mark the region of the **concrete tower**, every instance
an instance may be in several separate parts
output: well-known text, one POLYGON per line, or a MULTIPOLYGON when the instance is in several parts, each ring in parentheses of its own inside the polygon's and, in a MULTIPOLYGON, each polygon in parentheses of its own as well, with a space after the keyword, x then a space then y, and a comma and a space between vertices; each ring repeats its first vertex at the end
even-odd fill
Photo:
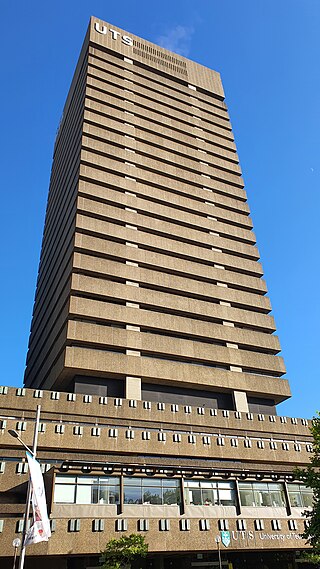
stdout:
POLYGON ((285 371, 282 358, 277 355, 280 349, 264 280, 239 163, 219 74, 202 66, 94 18, 90 24, 64 110, 55 146, 41 257, 25 377, 25 386, 149 400, 176 402, 243 411, 274 412, 274 405, 290 396, 288 382, 280 378, 285 371))

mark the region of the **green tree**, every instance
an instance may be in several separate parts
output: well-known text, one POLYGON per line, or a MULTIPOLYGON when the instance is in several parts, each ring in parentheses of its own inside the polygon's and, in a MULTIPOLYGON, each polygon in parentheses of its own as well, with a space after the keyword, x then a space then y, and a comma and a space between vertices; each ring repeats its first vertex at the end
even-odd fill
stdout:
POLYGON ((312 547, 312 552, 304 554, 305 559, 310 563, 314 563, 318 564, 320 561, 320 414, 318 411, 316 417, 313 418, 310 430, 313 437, 313 452, 310 460, 310 464, 304 469, 297 469, 296 474, 305 485, 313 490, 313 508, 309 511, 305 511, 304 514, 308 522, 303 536, 312 547))
POLYGON ((132 534, 128 536, 123 536, 117 539, 111 539, 107 544, 105 549, 102 553, 103 561, 102 569, 121 569, 131 567, 131 563, 147 556, 148 549, 148 545, 145 541, 144 536, 137 534, 132 534))

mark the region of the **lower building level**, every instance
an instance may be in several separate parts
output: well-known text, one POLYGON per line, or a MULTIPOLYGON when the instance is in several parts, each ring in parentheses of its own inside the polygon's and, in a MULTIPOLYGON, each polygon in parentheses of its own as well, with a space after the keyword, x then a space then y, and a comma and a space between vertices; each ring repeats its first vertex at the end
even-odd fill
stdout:
POLYGON ((52 536, 48 543, 39 543, 28 548, 26 569, 42 567, 44 555, 47 569, 94 569, 99 566, 99 555, 111 538, 138 533, 144 535, 149 547, 149 553, 143 569, 197 568, 218 567, 220 553, 222 566, 231 569, 279 569, 293 569, 299 565, 297 553, 308 547, 302 536, 305 528, 304 511, 312 506, 312 493, 295 476, 295 468, 308 463, 312 442, 307 420, 303 419, 225 410, 212 410, 205 407, 70 393, 63 393, 28 389, 0 388, 0 545, 1 569, 12 566, 13 540, 21 535, 28 477, 28 469, 23 450, 16 438, 9 436, 13 428, 28 446, 32 445, 37 406, 41 405, 37 456, 44 474, 48 510, 51 522, 52 536))

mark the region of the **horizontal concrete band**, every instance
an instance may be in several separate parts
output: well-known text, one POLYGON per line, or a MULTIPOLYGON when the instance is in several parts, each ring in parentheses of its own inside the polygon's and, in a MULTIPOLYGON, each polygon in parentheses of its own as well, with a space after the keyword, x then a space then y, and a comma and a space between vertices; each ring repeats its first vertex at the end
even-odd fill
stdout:
POLYGON ((102 142, 93 138, 84 137, 82 157, 83 161, 87 161, 93 164, 98 164, 102 167, 108 167, 108 160, 113 158, 118 162, 129 162, 135 167, 154 172, 161 176, 160 172, 166 172, 166 177, 184 181, 182 180, 188 179, 195 184, 202 186, 207 184, 208 179, 210 188, 210 180, 217 180, 219 186, 225 193, 246 199, 243 188, 243 184, 239 182, 240 178, 221 170, 203 164, 199 161, 198 166, 195 162, 193 169, 188 170, 181 159, 171 163, 165 162, 156 154, 152 157, 143 156, 137 152, 129 153, 123 149, 114 145, 106 145, 102 142), (87 160, 92 150, 96 155, 96 160, 87 160), (85 154, 86 149, 89 154, 85 154))
POLYGON ((178 258, 172 255, 145 249, 129 246, 103 238, 97 236, 76 232, 75 237, 75 249, 95 255, 104 255, 115 258, 135 262, 144 267, 150 268, 184 276, 184 274, 194 276, 199 279, 225 283, 241 290, 245 290, 262 295, 266 293, 266 285, 263 279, 223 269, 218 266, 204 265, 196 261, 196 259, 190 260, 178 258))
MULTIPOLYGON (((192 151, 200 148, 205 151, 215 160, 222 160, 226 168, 230 168, 235 167, 236 171, 241 172, 239 161, 233 141, 229 140, 215 132, 214 128, 210 128, 210 132, 199 127, 195 127, 195 137, 186 132, 186 146, 183 145, 182 135, 181 131, 182 125, 176 131, 177 136, 173 137, 173 131, 168 131, 164 137, 160 137, 158 132, 152 133, 150 126, 141 131, 140 140, 146 143, 150 143, 154 142, 160 147, 165 148, 165 141, 169 141, 169 148, 175 149, 185 155, 188 148, 191 152, 192 157, 192 151)), ((116 87, 108 82, 102 82, 97 78, 89 77, 86 92, 86 96, 85 105, 86 109, 95 109, 104 119, 104 125, 107 120, 107 113, 106 104, 109 100, 116 109, 123 109, 130 110, 127 104, 131 105, 131 111, 133 111, 133 107, 138 101, 138 114, 140 118, 144 115, 140 107, 144 107, 145 100, 132 91, 133 85, 130 81, 124 80, 123 87, 116 87)), ((195 117, 194 116, 184 116, 183 122, 186 123, 195 117)), ((165 108, 164 114, 171 116, 171 110, 165 108)), ((192 113, 197 112, 197 108, 188 106, 192 113)))
POLYGON ((154 288, 166 292, 181 293, 182 296, 188 296, 198 298, 205 301, 218 300, 226 301, 237 307, 264 313, 269 313, 271 309, 270 301, 268 297, 234 289, 224 286, 197 280, 195 276, 188 278, 146 268, 127 264, 120 259, 118 261, 85 254, 76 251, 73 258, 73 268, 81 272, 95 276, 105 278, 110 277, 132 281, 146 288, 154 288))
POLYGON ((152 307, 162 309, 167 309, 175 313, 186 313, 187 317, 199 316, 204 320, 218 320, 236 323, 256 329, 269 330, 271 334, 275 329, 274 320, 272 316, 256 312, 243 310, 215 303, 211 303, 158 291, 150 290, 93 277, 77 274, 73 274, 71 288, 73 292, 81 293, 87 293, 100 298, 100 300, 108 299, 116 299, 120 301, 138 303, 143 308, 152 307))
POLYGON ((82 343, 92 347, 111 349, 116 348, 135 351, 140 354, 156 358, 166 356, 170 359, 185 360, 185 363, 194 363, 201 362, 205 365, 216 365, 238 366, 255 371, 265 372, 265 375, 284 374, 286 370, 282 358, 278 356, 256 353, 239 349, 207 344, 185 339, 176 338, 127 330, 122 330, 104 326, 98 326, 91 322, 81 322, 69 321, 68 326, 67 338, 70 343, 82 343))
POLYGON ((94 66, 89 66, 88 71, 88 82, 90 85, 90 79, 95 79, 103 83, 104 89, 104 101, 112 106, 116 107, 128 102, 134 104, 137 114, 142 116, 146 114, 155 122, 161 117, 165 122, 172 121, 173 128, 176 123, 178 128, 182 128, 186 125, 200 124, 206 130, 214 130, 216 134, 229 141, 233 142, 233 136, 230 123, 211 113, 210 114, 204 111, 200 111, 197 107, 189 106, 188 113, 182 112, 176 108, 167 106, 159 101, 157 96, 153 101, 130 91, 130 85, 126 85, 123 80, 119 79, 123 87, 116 92, 110 85, 110 76, 106 74, 101 70, 97 70, 94 66))
MULTIPOLYGON (((174 334, 185 334, 200 342, 214 340, 223 341, 236 344, 243 343, 242 347, 245 351, 247 345, 257 350, 262 349, 278 352, 280 348, 277 336, 237 328, 193 319, 191 313, 188 318, 148 310, 132 308, 128 306, 120 306, 113 303, 71 296, 69 308, 66 303, 68 298, 68 290, 65 295, 61 297, 56 307, 57 314, 61 315, 56 320, 49 319, 43 328, 39 328, 38 333, 34 334, 30 343, 27 362, 28 366, 26 377, 30 383, 41 372, 41 378, 45 377, 50 367, 64 347, 67 340, 65 325, 68 315, 72 318, 86 318, 91 321, 90 326, 94 329, 98 322, 103 323, 120 323, 124 325, 129 324, 156 331, 174 334), (43 343, 46 338, 46 350, 43 343), (32 362, 28 363, 32 355, 32 362), (64 308, 60 313, 60 307, 64 308)), ((214 351, 216 346, 211 346, 214 351)))
MULTIPOLYGON (((159 74, 153 66, 140 66, 138 62, 133 69, 132 65, 116 56, 110 51, 106 53, 100 46, 90 42, 88 53, 98 62, 102 61, 106 65, 111 67, 105 67, 109 72, 110 79, 115 75, 116 85, 119 81, 119 69, 120 71, 120 76, 123 72, 125 77, 132 78, 138 85, 142 85, 146 88, 166 94, 170 97, 186 102, 199 101, 199 106, 210 109, 216 113, 220 113, 223 117, 227 116, 227 109, 222 91, 218 96, 212 88, 194 91, 189 89, 188 85, 181 82, 181 77, 159 74)), ((208 76, 208 70, 199 64, 193 65, 196 72, 196 77, 199 78, 199 72, 208 76)), ((209 73, 210 80, 214 75, 219 77, 218 81, 222 87, 220 76, 214 72, 210 70, 209 73)))
POLYGON ((156 100, 170 108, 176 109, 185 113, 190 113, 191 104, 195 114, 202 116, 215 117, 215 119, 220 119, 220 124, 230 128, 230 122, 227 110, 225 104, 215 99, 210 98, 211 104, 199 98, 199 93, 187 94, 168 87, 163 83, 151 81, 143 74, 139 68, 134 68, 134 75, 124 61, 114 58, 105 59, 102 52, 95 55, 91 55, 91 49, 89 49, 88 63, 90 68, 95 68, 99 78, 101 70, 108 85, 109 92, 119 92, 119 84, 143 99, 154 101, 156 100))
MULTIPOLYGON (((188 193, 192 195, 194 190, 203 189, 204 187, 231 198, 233 196, 239 200, 239 191, 234 192, 235 187, 216 179, 189 172, 187 178, 181 169, 171 168, 171 172, 167 172, 166 176, 159 170, 160 164, 154 164, 154 171, 150 165, 147 169, 142 163, 141 167, 127 157, 126 160, 117 160, 117 153, 113 157, 114 161, 109 157, 104 157, 94 153, 83 150, 81 154, 81 160, 83 165, 92 168, 111 173, 135 178, 146 185, 157 186, 161 188, 182 188, 184 184, 188 186, 188 193)), ((245 217, 241 221, 240 226, 251 227, 252 222, 245 217)), ((246 201, 246 195, 242 191, 242 200, 246 201)), ((206 195, 202 193, 203 197, 206 195)), ((210 195, 208 191, 207 195, 210 195)))
POLYGON ((227 326, 217 323, 194 319, 190 313, 190 318, 181 316, 156 312, 141 308, 137 309, 103 301, 78 297, 71 297, 70 310, 71 317, 79 317, 82 313, 84 318, 102 323, 128 324, 154 331, 166 331, 174 336, 179 333, 198 341, 213 340, 235 343, 246 349, 246 346, 258 350, 276 353, 280 351, 279 341, 277 336, 247 329, 227 326))
POLYGON ((130 242, 159 252, 166 251, 170 254, 188 260, 198 259, 207 265, 216 264, 232 270, 252 276, 263 276, 263 270, 259 262, 214 250, 209 248, 201 248, 191 244, 142 231, 137 231, 134 226, 126 226, 113 223, 78 213, 76 217, 76 225, 77 229, 99 236, 109 236, 116 240, 122 240, 126 242, 130 242))
MULTIPOLYGON (((185 115, 173 111, 173 115, 165 107, 163 113, 161 107, 155 101, 145 108, 144 101, 138 98, 127 90, 119 89, 115 97, 110 91, 110 85, 104 85, 106 92, 101 92, 101 83, 99 90, 92 85, 87 89, 86 98, 86 109, 95 111, 98 115, 94 121, 99 128, 99 123, 98 116, 101 115, 107 120, 108 109, 110 106, 116 111, 115 116, 117 118, 119 111, 127 111, 132 113, 140 119, 145 119, 151 111, 153 117, 158 122, 163 122, 163 126, 169 128, 170 123, 173 129, 177 129, 177 140, 172 145, 171 151, 177 151, 179 155, 184 156, 191 161, 197 156, 196 152, 199 147, 202 148, 202 139, 199 137, 193 138, 193 145, 189 147, 184 147, 182 143, 182 137, 183 129, 187 131, 186 145, 191 138, 189 125, 194 123, 197 119, 192 115, 185 115), (196 151, 192 150, 192 147, 196 147, 196 151)), ((208 162, 219 166, 236 174, 241 175, 241 170, 238 162, 236 153, 229 149, 230 145, 225 143, 225 131, 221 129, 216 130, 215 126, 203 120, 199 124, 204 127, 204 131, 209 131, 209 136, 204 145, 209 150, 208 157, 208 162), (230 157, 232 160, 222 160, 230 157)), ((145 129, 144 131, 146 135, 141 138, 141 143, 148 151, 149 143, 155 142, 159 151, 165 152, 165 140, 157 134, 152 135, 145 129)))
MULTIPOLYGON (((99 418, 99 424, 114 424, 115 420, 126 427, 129 419, 135 427, 148 429, 153 428, 154 424, 173 430, 178 428, 190 432, 194 430, 201 433, 203 428, 207 434, 211 432, 218 434, 221 430, 224 435, 242 437, 248 432, 250 437, 292 440, 312 442, 309 423, 306 419, 267 415, 256 413, 242 413, 217 409, 213 416, 207 406, 202 407, 203 414, 198 412, 198 406, 189 406, 188 413, 184 404, 176 405, 172 411, 172 405, 168 404, 160 408, 156 402, 150 402, 150 408, 146 408, 143 401, 136 400, 133 407, 131 399, 121 399, 119 406, 116 397, 101 397, 97 395, 92 395, 89 404, 84 394, 72 394, 72 400, 68 392, 58 392, 58 399, 54 399, 55 391, 43 390, 40 397, 42 416, 44 421, 61 423, 61 413, 63 413, 63 422, 76 422, 94 426, 95 418, 99 418)), ((19 395, 19 388, 7 387, 7 393, 0 396, 0 411, 3 416, 13 416, 14 412, 22 413, 26 408, 31 411, 33 420, 28 419, 27 425, 28 436, 32 437, 33 431, 32 427, 39 398, 35 397, 36 390, 25 388, 23 395, 19 395)))
POLYGON ((205 172, 210 173, 210 168, 216 168, 229 173, 236 183, 238 177, 242 175, 238 165, 227 161, 207 153, 199 148, 194 149, 186 147, 182 144, 172 143, 158 136, 153 135, 145 136, 141 139, 137 138, 136 133, 132 136, 125 136, 123 131, 113 132, 109 130, 107 126, 102 127, 103 121, 100 120, 104 118, 106 123, 108 119, 98 114, 87 112, 86 115, 90 117, 83 125, 83 132, 85 136, 96 141, 101 141, 102 144, 106 142, 106 135, 109 139, 107 143, 117 148, 125 147, 140 155, 148 156, 150 158, 156 157, 157 159, 172 165, 178 165, 186 168, 186 171, 205 172))
MULTIPOLYGON (((203 444, 202 436, 195 434, 196 443, 189 442, 189 433, 181 433, 181 443, 173 442, 173 431, 166 433, 166 440, 162 441, 158 439, 158 433, 151 429, 150 440, 143 440, 141 434, 143 427, 135 431, 134 439, 127 439, 126 434, 127 427, 118 427, 118 434, 116 438, 110 437, 108 427, 101 426, 100 436, 92 436, 91 427, 84 427, 82 436, 74 437, 72 424, 65 424, 65 430, 63 434, 56 433, 54 423, 47 422, 45 433, 45 444, 39 435, 39 447, 44 447, 49 450, 56 448, 59 440, 60 448, 71 453, 71 458, 79 452, 87 451, 90 447, 92 452, 103 452, 113 454, 130 454, 135 452, 149 455, 156 454, 165 456, 192 457, 196 451, 199 461, 203 458, 211 459, 238 460, 240 452, 243 460, 250 463, 265 460, 277 467, 280 464, 284 466, 296 461, 298 453, 293 450, 285 452, 279 448, 273 450, 267 445, 261 450, 255 445, 248 448, 244 446, 244 439, 238 439, 239 447, 231 446, 229 437, 225 439, 225 445, 221 446, 217 445, 217 437, 213 436, 210 444, 203 444)), ((306 450, 305 445, 301 445, 298 461, 302 463, 307 461, 310 454, 306 450)), ((6 430, 2 435, 3 444, 7 446, 10 442, 10 436, 6 430)), ((15 421, 7 420, 8 429, 15 428, 15 421)), ((28 430, 28 439, 31 438, 28 430)), ((176 432, 180 432, 178 428, 176 432)))
MULTIPOLYGON (((84 191, 88 184, 88 192, 94 195, 92 186, 94 186, 97 198, 103 187, 104 193, 101 197, 107 199, 107 190, 120 192, 129 190, 146 201, 153 203, 173 209, 178 209, 182 214, 195 215, 199 214, 205 224, 214 221, 215 226, 219 227, 217 223, 226 224, 221 226, 223 233, 233 235, 248 242, 255 242, 255 237, 252 231, 252 221, 248 215, 249 211, 247 203, 215 192, 204 185, 197 187, 189 185, 187 180, 177 183, 168 178, 166 185, 164 177, 141 181, 136 176, 137 172, 130 172, 131 175, 125 173, 122 163, 118 163, 118 171, 105 171, 87 164, 80 164, 80 184, 79 191, 84 191)), ((140 172, 145 177, 145 172, 140 172)))
POLYGON ((145 380, 152 381, 172 381, 179 385, 192 386, 196 388, 208 389, 245 391, 250 395, 266 396, 272 394, 277 402, 285 399, 290 393, 287 380, 267 377, 251 374, 235 372, 201 366, 191 366, 187 364, 162 360, 157 360, 106 352, 93 349, 77 347, 67 347, 65 355, 64 367, 78 373, 86 375, 95 373, 102 374, 106 377, 110 374, 119 374, 140 377, 145 380))
POLYGON ((99 89, 95 85, 98 81, 92 80, 92 86, 87 85, 84 116, 85 123, 97 125, 103 132, 108 131, 111 136, 128 135, 134 136, 137 140, 147 144, 153 145, 185 155, 190 152, 192 156, 196 156, 200 149, 206 153, 210 159, 226 169, 238 168, 241 173, 238 156, 233 145, 231 149, 229 143, 224 139, 220 137, 213 132, 205 132, 197 126, 193 130, 195 137, 189 131, 173 130, 168 126, 164 125, 157 125, 156 133, 152 127, 152 125, 141 117, 137 119, 135 114, 125 116, 125 122, 119 119, 123 113, 116 109, 115 115, 108 115, 107 108, 105 104, 105 93, 99 89))
MULTIPOLYGON (((170 235, 173 239, 188 241, 192 244, 208 248, 213 247, 220 248, 223 253, 234 255, 251 260, 258 260, 260 257, 258 250, 254 245, 240 242, 234 239, 229 239, 216 234, 216 231, 199 231, 197 228, 197 218, 194 219, 194 227, 185 227, 176 222, 157 218, 155 213, 153 216, 148 215, 149 211, 142 212, 138 212, 134 209, 130 211, 120 207, 115 207, 110 204, 105 204, 95 200, 79 196, 77 203, 78 212, 107 221, 123 224, 135 225, 139 230, 146 231, 152 234, 164 235, 165 236, 170 235)), ((136 205, 132 198, 133 206, 136 205)))

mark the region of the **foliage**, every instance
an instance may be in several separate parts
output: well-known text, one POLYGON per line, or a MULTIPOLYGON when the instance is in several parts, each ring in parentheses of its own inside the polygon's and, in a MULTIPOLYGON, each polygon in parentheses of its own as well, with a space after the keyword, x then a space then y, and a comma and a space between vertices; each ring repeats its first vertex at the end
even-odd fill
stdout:
POLYGON ((132 561, 138 560, 139 558, 146 557, 148 550, 148 545, 145 541, 144 536, 137 534, 132 534, 128 536, 123 536, 117 539, 112 539, 107 543, 106 548, 102 553, 104 564, 102 565, 102 569, 122 569, 122 567, 130 565, 132 561))
POLYGON ((307 519, 308 523, 303 536, 312 547, 313 548, 313 552, 309 554, 307 552, 306 557, 309 557, 309 562, 319 562, 320 556, 320 413, 318 412, 316 417, 314 417, 310 429, 313 436, 313 451, 310 463, 305 469, 300 469, 296 470, 296 474, 298 477, 305 485, 313 490, 314 497, 312 510, 304 512, 304 514, 307 519))
POLYGON ((320 555, 315 553, 304 552, 303 551, 299 557, 299 563, 301 563, 303 568, 303 564, 306 563, 309 565, 314 565, 318 567, 319 567, 320 559, 320 555))

